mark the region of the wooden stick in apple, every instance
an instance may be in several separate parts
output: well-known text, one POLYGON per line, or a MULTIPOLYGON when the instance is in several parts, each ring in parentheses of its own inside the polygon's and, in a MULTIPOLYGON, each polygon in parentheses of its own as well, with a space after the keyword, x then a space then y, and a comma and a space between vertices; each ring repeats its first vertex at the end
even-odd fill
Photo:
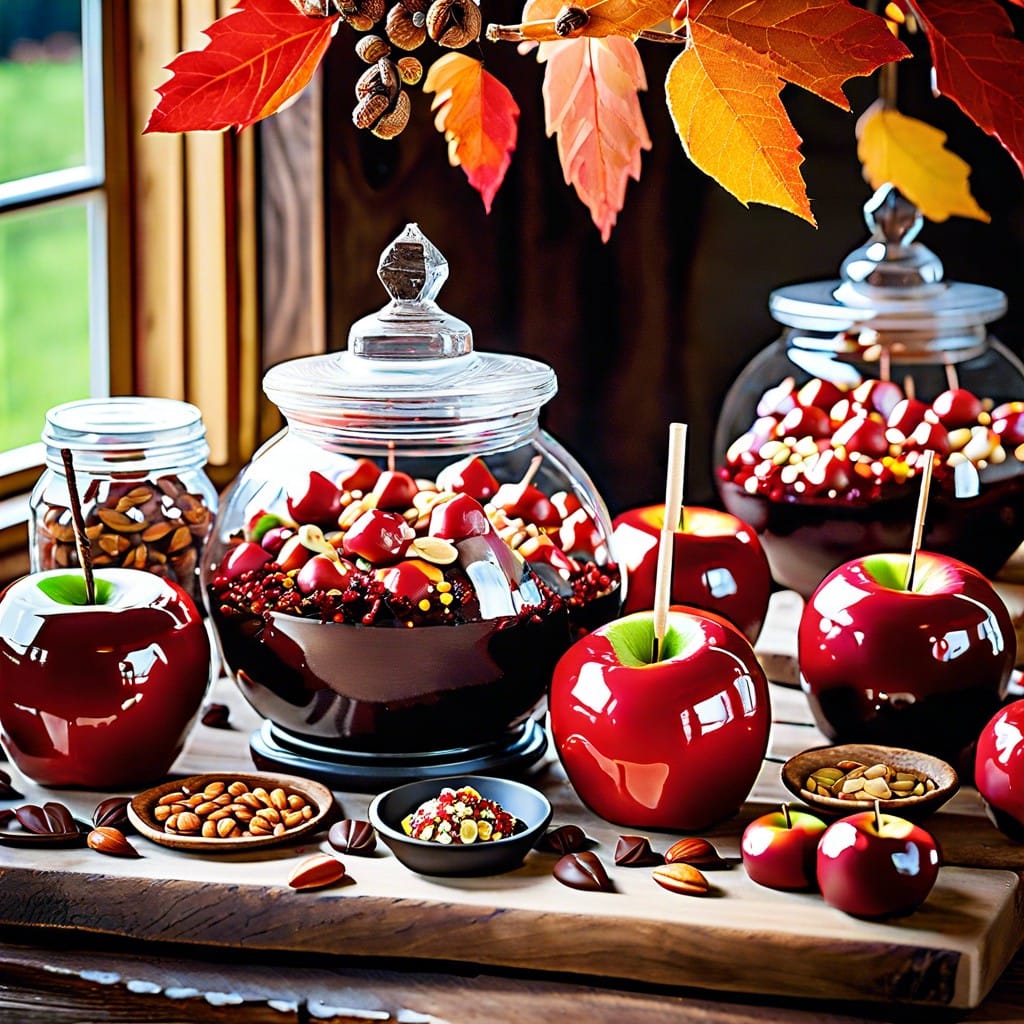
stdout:
POLYGON ((923 461, 920 489, 915 517, 910 554, 905 584, 905 589, 909 591, 913 588, 914 576, 918 551, 922 541, 928 498, 934 465, 935 452, 926 448, 921 457, 923 461))
POLYGON ((91 543, 87 535, 77 485, 71 449, 62 448, 61 452, 69 494, 75 540, 79 561, 84 575, 86 591, 86 600, 88 604, 96 604, 95 586, 91 556, 91 543))
POLYGON ((945 364, 945 372, 947 380, 947 385, 949 390, 954 391, 959 389, 959 381, 957 371, 955 365, 951 362, 945 364))
POLYGON ((671 423, 669 434, 669 446, 664 517, 660 533, 655 588, 653 617, 654 641, 652 662, 660 661, 661 648, 667 629, 669 607, 671 599, 672 565, 675 531, 681 525, 683 508, 683 492, 686 434, 687 426, 682 423, 671 423))
POLYGON ((543 455, 538 454, 532 458, 526 471, 521 479, 518 483, 519 486, 524 488, 532 482, 532 480, 538 471, 543 460, 543 455))
POLYGON ((396 460, 395 455, 395 441, 388 441, 387 470, 393 474, 395 471, 396 460))

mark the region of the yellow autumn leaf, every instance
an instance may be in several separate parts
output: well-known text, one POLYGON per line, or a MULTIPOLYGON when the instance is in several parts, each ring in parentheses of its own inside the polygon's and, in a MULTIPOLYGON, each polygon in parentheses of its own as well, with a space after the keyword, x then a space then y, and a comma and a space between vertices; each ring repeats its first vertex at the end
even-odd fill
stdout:
POLYGON ((930 220, 941 222, 956 214, 989 223, 991 217, 976 203, 967 181, 972 169, 968 163, 945 147, 947 136, 941 131, 923 122, 876 103, 864 113, 858 123, 858 153, 867 182, 875 189, 890 182, 930 220))
POLYGON ((799 151, 801 140, 782 105, 780 94, 783 83, 770 59, 726 35, 707 29, 697 20, 691 19, 689 44, 671 65, 666 80, 666 95, 672 119, 689 158, 743 203, 756 202, 778 207, 815 224, 799 167, 804 160, 799 151))

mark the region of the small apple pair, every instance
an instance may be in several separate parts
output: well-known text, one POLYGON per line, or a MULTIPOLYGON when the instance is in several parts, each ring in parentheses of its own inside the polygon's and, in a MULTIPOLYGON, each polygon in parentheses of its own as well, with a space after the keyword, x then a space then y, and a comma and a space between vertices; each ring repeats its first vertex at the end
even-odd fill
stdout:
POLYGON ((826 903, 850 915, 870 919, 896 917, 910 913, 926 900, 937 878, 940 859, 937 844, 926 830, 900 817, 871 810, 845 817, 828 826, 816 816, 784 806, 782 811, 760 817, 746 827, 741 842, 741 854, 747 874, 754 881, 769 888, 791 891, 820 889, 826 903))
MULTIPOLYGON (((752 644, 756 641, 766 616, 771 588, 771 576, 768 562, 755 531, 740 519, 728 513, 708 508, 687 506, 674 537, 671 601, 721 615, 739 628, 752 644)), ((660 533, 664 524, 664 506, 658 505, 629 510, 614 518, 612 543, 616 559, 625 568, 627 583, 623 614, 646 610, 653 608, 660 533)))

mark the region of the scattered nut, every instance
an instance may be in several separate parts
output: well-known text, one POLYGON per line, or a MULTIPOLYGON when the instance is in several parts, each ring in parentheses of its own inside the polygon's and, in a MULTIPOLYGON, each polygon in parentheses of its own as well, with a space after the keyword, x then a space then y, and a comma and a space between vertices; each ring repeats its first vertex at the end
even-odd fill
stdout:
POLYGON ((136 858, 140 856, 127 840, 121 830, 108 826, 101 826, 92 830, 87 837, 87 844, 91 849, 104 854, 113 856, 132 857, 136 858))
POLYGON ((689 864, 681 862, 675 862, 656 867, 652 870, 652 876, 655 881, 664 888, 675 893, 698 896, 706 895, 710 888, 709 884, 703 874, 696 868, 689 864))
POLYGON ((320 853, 308 858, 299 864, 292 872, 288 880, 288 885, 296 890, 319 888, 335 883, 345 876, 346 872, 345 866, 336 858, 324 853, 320 853))

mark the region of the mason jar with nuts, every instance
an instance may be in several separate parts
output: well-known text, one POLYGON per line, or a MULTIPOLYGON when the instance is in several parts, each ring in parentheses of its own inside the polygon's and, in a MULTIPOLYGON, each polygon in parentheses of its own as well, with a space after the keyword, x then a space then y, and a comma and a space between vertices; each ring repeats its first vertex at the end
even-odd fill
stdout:
POLYGON ((72 454, 93 565, 141 569, 177 582, 200 605, 198 574, 203 546, 212 528, 217 506, 217 494, 205 471, 209 450, 199 410, 188 403, 158 398, 120 397, 66 403, 48 411, 43 436, 47 465, 33 492, 30 505, 30 569, 37 571, 79 565, 70 504, 61 451, 68 448, 72 454))

